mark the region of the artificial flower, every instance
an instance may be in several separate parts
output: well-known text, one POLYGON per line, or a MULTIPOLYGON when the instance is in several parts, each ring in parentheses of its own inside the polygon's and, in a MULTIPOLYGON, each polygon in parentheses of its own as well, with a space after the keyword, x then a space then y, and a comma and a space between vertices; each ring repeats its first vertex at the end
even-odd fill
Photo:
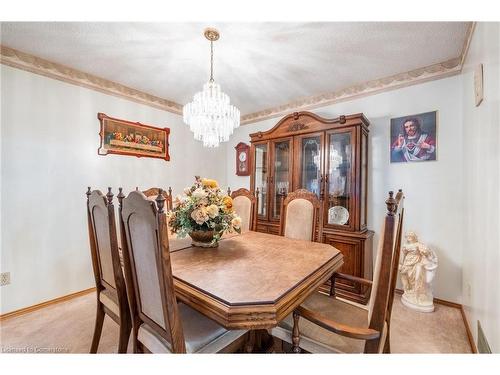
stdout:
POLYGON ((202 184, 203 186, 211 188, 217 188, 218 186, 218 182, 215 180, 211 179, 207 179, 203 178, 202 180, 201 178, 202 184))
POLYGON ((229 196, 224 196, 223 200, 223 204, 224 204, 227 210, 231 210, 233 206, 233 202, 231 197, 229 196))
POLYGON ((233 209, 233 200, 223 192, 218 186, 217 181, 196 177, 193 185, 184 189, 184 195, 175 197, 173 204, 173 209, 168 215, 168 224, 171 232, 176 234, 180 239, 190 234, 194 231, 214 231, 213 241, 218 241, 224 233, 241 232, 241 220, 233 209))
POLYGON ((182 204, 183 199, 181 195, 177 195, 173 200, 172 204, 174 209, 175 208, 176 208, 182 204))
POLYGON ((193 211, 191 214, 192 219, 199 225, 201 225, 206 222, 209 218, 209 217, 206 210, 207 209, 201 208, 193 211))
POLYGON ((192 196, 195 198, 202 199, 206 197, 208 193, 201 188, 198 188, 192 192, 192 196))
POLYGON ((241 227, 242 219, 238 216, 237 216, 232 219, 231 224, 235 229, 239 229, 241 227))
POLYGON ((212 219, 218 216, 219 211, 219 207, 217 205, 213 204, 212 204, 206 208, 206 210, 210 218, 212 218, 212 219))

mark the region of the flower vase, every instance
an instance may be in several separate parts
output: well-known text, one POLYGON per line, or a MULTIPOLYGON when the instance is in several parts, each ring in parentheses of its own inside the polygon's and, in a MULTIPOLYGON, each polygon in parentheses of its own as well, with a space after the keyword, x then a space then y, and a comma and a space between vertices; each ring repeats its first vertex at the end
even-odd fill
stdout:
POLYGON ((213 248, 218 247, 218 241, 213 241, 215 232, 214 230, 206 230, 208 231, 200 230, 195 230, 189 233, 189 234, 192 239, 192 245, 196 247, 213 248))

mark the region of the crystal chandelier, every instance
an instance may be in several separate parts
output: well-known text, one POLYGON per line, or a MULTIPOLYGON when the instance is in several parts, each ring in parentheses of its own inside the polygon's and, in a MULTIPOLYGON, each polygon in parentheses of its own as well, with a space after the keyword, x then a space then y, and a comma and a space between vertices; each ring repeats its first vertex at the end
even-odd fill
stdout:
POLYGON ((199 92, 194 95, 193 101, 187 104, 183 108, 183 120, 194 134, 195 139, 203 142, 203 146, 208 147, 217 147, 220 142, 228 141, 230 136, 235 128, 239 127, 240 123, 240 112, 237 108, 230 104, 230 100, 229 96, 222 92, 219 84, 215 83, 213 76, 213 42, 219 39, 219 34, 217 30, 209 28, 205 30, 204 35, 210 42, 211 50, 211 61, 210 80, 203 85, 203 91, 199 92))

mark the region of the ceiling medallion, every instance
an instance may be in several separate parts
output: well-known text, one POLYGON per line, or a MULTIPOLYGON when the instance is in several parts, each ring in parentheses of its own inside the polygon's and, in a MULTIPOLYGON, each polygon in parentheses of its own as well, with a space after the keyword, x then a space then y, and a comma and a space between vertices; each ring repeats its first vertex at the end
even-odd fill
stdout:
POLYGON ((203 142, 203 146, 208 147, 218 147, 219 143, 227 141, 235 128, 239 127, 240 123, 240 112, 235 106, 231 105, 229 96, 222 92, 219 84, 215 83, 213 76, 213 42, 219 39, 220 35, 216 29, 209 28, 204 31, 204 35, 210 42, 211 51, 210 76, 210 80, 203 85, 203 90, 195 94, 192 102, 186 104, 183 108, 183 120, 194 134, 194 138, 203 142))

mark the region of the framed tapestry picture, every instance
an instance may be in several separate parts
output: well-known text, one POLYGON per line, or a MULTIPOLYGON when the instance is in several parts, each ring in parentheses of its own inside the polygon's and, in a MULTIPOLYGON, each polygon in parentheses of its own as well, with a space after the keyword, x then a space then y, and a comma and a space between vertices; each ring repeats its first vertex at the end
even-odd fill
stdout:
POLYGON ((431 161, 436 160, 437 146, 436 140, 437 130, 437 111, 423 113, 391 119, 390 142, 390 157, 391 163, 404 162, 431 161))
POLYGON ((167 161, 170 160, 168 149, 168 137, 170 132, 170 128, 159 128, 137 122, 132 122, 110 117, 103 113, 98 113, 98 118, 100 122, 100 146, 98 150, 98 155, 116 154, 140 157, 150 157, 163 159, 167 161))

